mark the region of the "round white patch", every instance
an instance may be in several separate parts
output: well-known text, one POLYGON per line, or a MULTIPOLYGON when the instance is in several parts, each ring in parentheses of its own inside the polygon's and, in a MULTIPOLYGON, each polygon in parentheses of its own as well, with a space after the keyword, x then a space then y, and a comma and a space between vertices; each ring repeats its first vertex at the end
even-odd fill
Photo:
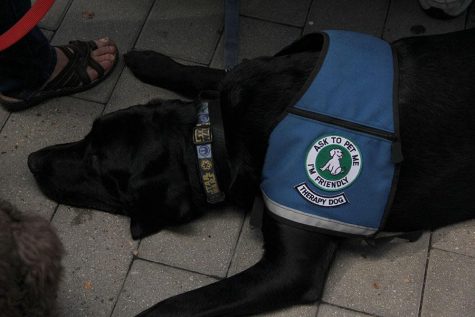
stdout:
POLYGON ((331 135, 318 138, 313 142, 309 148, 306 159, 306 167, 307 175, 314 185, 323 190, 328 191, 338 191, 351 185, 357 179, 362 167, 362 157, 358 148, 354 142, 342 136, 336 135, 331 135))

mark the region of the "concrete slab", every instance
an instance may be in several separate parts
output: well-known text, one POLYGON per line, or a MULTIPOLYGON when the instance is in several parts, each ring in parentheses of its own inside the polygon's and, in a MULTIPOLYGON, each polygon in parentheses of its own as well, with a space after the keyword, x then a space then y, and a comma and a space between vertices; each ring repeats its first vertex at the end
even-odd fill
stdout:
POLYGON ((474 298, 475 290, 475 258, 469 257, 435 249, 430 251, 430 257, 425 285, 423 302, 421 316, 473 316, 475 312, 475 302, 474 298))
POLYGON ((327 304, 320 304, 318 308, 318 312, 317 317, 367 317, 371 316, 364 313, 359 312, 351 310, 349 310, 335 306, 327 304))
POLYGON ((172 229, 164 230, 150 237, 143 239, 141 243, 138 256, 145 259, 204 274, 220 277, 225 277, 227 273, 230 263, 243 222, 244 215, 238 211, 229 208, 222 210, 217 210, 209 213, 189 224, 178 227, 172 229))
POLYGON ((440 20, 432 18, 427 15, 420 9, 418 1, 408 0, 402 0, 398 1, 391 1, 391 5, 389 11, 383 37, 390 42, 402 38, 412 36, 434 34, 445 33, 464 29, 465 25, 465 15, 463 15, 451 20, 440 20))
POLYGON ((432 247, 435 248, 470 256, 475 258, 475 220, 465 222, 440 229, 434 232, 432 238, 432 247))
POLYGON ((51 40, 54 35, 54 32, 52 31, 50 31, 46 29, 41 29, 41 30, 45 36, 48 40, 51 40))
MULTIPOLYGON (((131 49, 137 38, 147 16, 153 0, 134 1, 122 0, 105 0, 101 1, 75 0, 68 11, 60 27, 54 37, 52 43, 56 45, 67 43, 71 40, 77 39, 82 40, 89 40, 107 36, 115 41, 121 54, 131 49)), ((105 81, 94 88, 76 95, 81 98, 102 103, 106 103, 109 98, 123 67, 122 58, 113 73, 105 81)))
POLYGON ((141 260, 135 260, 131 268, 126 280, 118 302, 112 315, 114 317, 128 317, 133 316, 158 302, 175 295, 215 282, 216 280, 210 277, 177 269, 162 265, 141 260))
MULTIPOLYGON (((55 31, 59 26, 70 5, 73 0, 56 0, 54 4, 46 15, 39 24, 40 27, 53 31, 55 31)), ((36 1, 32 1, 33 4, 36 1)))
POLYGON ((208 65, 211 59, 223 27, 223 16, 224 12, 223 1, 205 0, 194 1, 180 0, 162 0, 156 2, 136 44, 136 48, 141 49, 149 49, 157 51, 169 56, 176 57, 208 65))
POLYGON ((9 112, 4 109, 4 108, 0 106, 0 131, 1 133, 2 129, 6 122, 8 118, 9 114, 9 112))
POLYGON ((125 218, 97 211, 60 206, 53 219, 52 223, 57 229, 66 250, 67 254, 63 261, 65 272, 58 295, 59 308, 62 316, 79 316, 83 317, 110 316, 129 269, 133 256, 133 252, 137 249, 138 243, 132 240, 129 231, 129 221, 125 218))
POLYGON ((241 232, 230 268, 228 276, 231 276, 244 270, 250 267, 256 263, 261 259, 263 252, 263 242, 261 229, 257 228, 252 228, 250 225, 250 215, 247 215, 245 219, 243 227, 241 232))
POLYGON ((312 317, 316 316, 317 311, 318 307, 317 305, 301 305, 299 306, 294 306, 289 308, 263 314, 251 315, 254 317, 312 317))
POLYGON ((347 0, 336 0, 332 1, 318 0, 314 0, 304 30, 304 34, 326 29, 341 29, 361 32, 371 34, 380 37, 382 33, 389 4, 389 0, 361 0, 357 1, 347 0))
POLYGON ((429 239, 429 234, 425 233, 417 242, 409 243, 397 240, 375 248, 359 244, 355 241, 344 244, 338 253, 330 271, 324 291, 323 300, 328 303, 358 311, 381 316, 417 316, 422 291, 429 239))
MULTIPOLYGON (((253 58, 261 56, 271 56, 275 54, 281 49, 294 41, 300 37, 301 30, 298 28, 276 24, 243 17, 240 20, 240 35, 239 60, 246 58, 253 58)), ((212 61, 211 67, 218 68, 224 68, 224 48, 223 39, 221 38, 212 61)))
POLYGON ((186 100, 186 98, 180 96, 170 91, 157 87, 143 83, 136 78, 128 68, 125 68, 107 105, 105 111, 107 113, 123 109, 135 105, 148 103, 150 100, 158 98, 161 99, 181 99, 186 100))
POLYGON ((311 0, 296 0, 292 1, 280 0, 244 0, 240 2, 240 13, 243 15, 253 17, 278 23, 286 24, 300 27, 304 26, 311 0))
POLYGON ((27 166, 27 158, 30 153, 49 145, 77 140, 88 132, 93 119, 99 115, 102 110, 102 105, 67 97, 53 100, 22 112, 12 114, 7 122, 0 135, 0 167, 0 196, 15 204, 21 209, 30 210, 49 218, 57 204, 46 198, 39 190, 27 166))

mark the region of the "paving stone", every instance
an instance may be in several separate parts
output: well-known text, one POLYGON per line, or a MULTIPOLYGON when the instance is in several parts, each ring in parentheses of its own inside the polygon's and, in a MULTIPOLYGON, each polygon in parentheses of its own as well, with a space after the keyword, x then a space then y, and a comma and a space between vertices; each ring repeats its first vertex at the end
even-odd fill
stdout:
POLYGON ((9 112, 4 109, 4 108, 0 106, 0 132, 1 132, 3 127, 7 120, 9 115, 9 112))
POLYGON ((349 310, 331 305, 325 304, 320 304, 318 308, 318 312, 317 317, 366 317, 371 316, 364 313, 349 310))
POLYGON ((263 242, 261 229, 257 228, 250 227, 250 215, 248 214, 245 219, 244 223, 238 242, 231 265, 228 275, 229 276, 233 275, 242 271, 250 267, 256 263, 261 259, 263 252, 263 242))
POLYGON ((127 218, 96 211, 60 206, 53 219, 53 224, 58 230, 59 235, 63 242, 67 254, 63 261, 65 272, 58 296, 59 308, 62 316, 79 316, 84 317, 109 316, 118 297, 138 244, 132 240, 129 231, 129 222, 127 218))
POLYGON ((243 222, 243 214, 239 211, 229 208, 210 212, 189 224, 167 230, 164 230, 152 236, 142 240, 139 251, 139 257, 153 261, 209 275, 221 277, 225 277, 227 272, 243 222))
POLYGON ((114 317, 128 317, 133 316, 158 302, 175 295, 215 282, 216 280, 210 277, 173 268, 158 264, 140 260, 135 260, 131 268, 117 304, 112 315, 114 317))
POLYGON ((410 0, 400 0, 398 1, 391 1, 391 3, 384 32, 384 39, 391 41, 410 36, 434 34, 445 33, 464 29, 465 25, 465 14, 454 19, 448 20, 440 20, 429 17, 420 7, 418 1, 410 0))
POLYGON ((0 135, 0 196, 15 204, 22 209, 34 211, 49 218, 57 204, 46 198, 39 190, 34 179, 27 166, 27 158, 30 153, 49 145, 77 140, 87 133, 94 118, 98 116, 102 110, 102 105, 72 98, 66 97, 53 100, 25 111, 17 113, 12 113, 0 135))
MULTIPOLYGON (((72 1, 73 0, 56 0, 54 4, 50 9, 46 15, 39 24, 40 27, 53 31, 55 31, 59 26, 66 12, 72 1)), ((33 4, 36 1, 32 1, 33 4)))
POLYGON ((433 234, 432 239, 432 247, 444 250, 475 257, 475 220, 470 220, 472 221, 468 221, 436 230, 433 234))
POLYGON ((280 0, 245 0, 240 2, 240 13, 247 16, 254 17, 279 23, 282 23, 300 27, 304 26, 311 0, 296 0, 292 1, 280 0))
MULTIPOLYGON (((293 27, 276 24, 243 17, 240 20, 240 33, 239 60, 246 58, 253 58, 261 56, 271 56, 275 54, 284 47, 299 38, 301 33, 300 29, 293 27)), ((221 39, 210 67, 219 68, 224 68, 224 64, 223 37, 221 39)))
POLYGON ((321 0, 314 0, 309 14, 304 32, 309 33, 327 29, 339 29, 355 31, 371 34, 379 37, 382 33, 389 4, 389 0, 361 0, 357 1, 349 0, 335 0, 331 1, 321 0))
POLYGON ((144 104, 153 99, 159 98, 160 99, 178 99, 187 100, 187 99, 170 91, 158 87, 143 83, 136 78, 128 68, 125 68, 110 99, 105 111, 107 113, 115 111, 135 105, 144 104))
POLYGON ((429 234, 425 233, 417 242, 409 243, 398 240, 373 248, 365 245, 356 243, 356 241, 345 243, 338 252, 329 274, 323 296, 325 302, 363 312, 383 316, 417 316, 419 308, 425 269, 429 239, 429 234))
POLYGON ((316 316, 317 311, 318 307, 317 305, 301 305, 299 306, 295 306, 277 311, 262 314, 252 315, 254 317, 312 317, 316 316))
POLYGON ((54 35, 54 33, 55 32, 44 29, 41 29, 41 30, 45 36, 48 40, 51 40, 54 35))
MULTIPOLYGON (((54 37, 52 43, 56 45, 68 43, 71 40, 77 39, 82 40, 89 40, 107 36, 115 41, 121 54, 131 49, 143 25, 153 0, 132 1, 126 0, 105 0, 99 1, 79 0, 75 0, 68 11, 60 27, 54 37), (95 15, 91 18, 86 18, 86 11, 95 15)), ((94 88, 76 95, 82 98, 102 103, 107 102, 115 85, 123 67, 123 59, 121 58, 117 66, 111 75, 103 82, 94 88)))
POLYGON ((161 0, 156 2, 144 27, 136 46, 139 49, 149 49, 157 51, 169 56, 176 57, 204 64, 209 64, 223 26, 223 1, 207 0, 188 1, 186 0, 161 0))
POLYGON ((439 250, 433 249, 430 253, 430 257, 427 274, 421 316, 475 316, 475 302, 474 298, 475 290, 475 258, 439 250))

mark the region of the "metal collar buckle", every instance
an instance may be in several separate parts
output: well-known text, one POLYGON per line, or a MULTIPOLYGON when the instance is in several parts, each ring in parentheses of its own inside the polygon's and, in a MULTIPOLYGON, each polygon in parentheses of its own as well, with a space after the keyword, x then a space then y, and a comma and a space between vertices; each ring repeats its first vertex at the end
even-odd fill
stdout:
POLYGON ((199 145, 212 143, 212 134, 211 127, 209 123, 205 124, 201 124, 194 127, 193 132, 193 142, 195 145, 199 145))

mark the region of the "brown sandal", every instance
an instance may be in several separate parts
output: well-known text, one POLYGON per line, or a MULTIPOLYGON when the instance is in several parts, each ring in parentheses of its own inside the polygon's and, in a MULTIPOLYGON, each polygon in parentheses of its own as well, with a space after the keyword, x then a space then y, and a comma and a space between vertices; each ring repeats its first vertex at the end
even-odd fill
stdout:
POLYGON ((113 66, 106 73, 101 65, 91 58, 91 52, 97 49, 97 44, 93 41, 73 41, 66 45, 57 47, 64 53, 69 60, 67 64, 59 74, 45 86, 33 93, 24 91, 6 96, 0 94, 0 103, 8 110, 13 112, 23 110, 29 108, 49 99, 61 96, 69 95, 90 89, 102 81, 110 74, 117 64, 119 55, 116 47, 116 56, 113 66), (89 67, 93 68, 98 74, 98 78, 94 80, 90 79, 86 69, 89 67))

